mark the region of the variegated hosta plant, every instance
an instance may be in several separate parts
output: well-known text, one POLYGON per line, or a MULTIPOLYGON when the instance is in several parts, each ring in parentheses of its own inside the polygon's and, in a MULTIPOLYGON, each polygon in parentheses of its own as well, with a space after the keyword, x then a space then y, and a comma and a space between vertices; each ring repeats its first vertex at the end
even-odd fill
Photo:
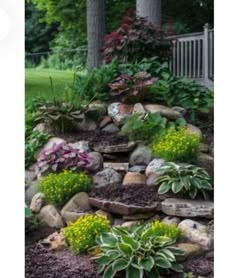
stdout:
POLYGON ((75 127, 77 122, 84 118, 83 117, 81 108, 78 107, 72 103, 68 102, 64 102, 55 100, 56 101, 48 101, 43 104, 45 105, 40 106, 34 116, 34 120, 38 122, 43 122, 41 121, 47 122, 54 127, 59 131, 63 132, 73 130, 75 127))
POLYGON ((125 228, 119 227, 112 228, 111 232, 102 234, 98 241, 100 252, 97 256, 97 261, 99 265, 98 273, 103 273, 103 278, 110 278, 115 277, 116 274, 122 272, 126 278, 141 278, 145 277, 152 278, 162 277, 160 276, 165 273, 170 273, 170 271, 182 272, 182 265, 176 262, 176 256, 185 254, 183 251, 173 246, 175 239, 165 236, 157 236, 150 225, 136 227, 133 231, 129 231, 125 228))
POLYGON ((162 175, 156 179, 156 184, 159 185, 159 191, 158 189, 159 194, 164 194, 170 191, 176 194, 180 192, 184 194, 187 194, 190 198, 194 199, 200 191, 201 195, 202 194, 205 199, 209 199, 208 192, 214 190, 211 183, 211 179, 207 172, 202 168, 198 167, 194 165, 186 164, 178 164, 171 162, 167 162, 163 164, 159 170, 162 175))

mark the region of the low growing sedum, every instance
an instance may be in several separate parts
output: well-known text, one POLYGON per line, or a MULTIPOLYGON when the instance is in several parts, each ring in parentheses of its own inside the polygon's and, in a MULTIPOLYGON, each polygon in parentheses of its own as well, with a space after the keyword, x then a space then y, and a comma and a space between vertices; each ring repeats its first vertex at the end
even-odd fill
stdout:
POLYGON ((101 234, 101 233, 108 232, 110 229, 110 222, 105 217, 97 215, 87 214, 82 216, 76 221, 77 222, 72 223, 67 227, 64 230, 64 234, 68 245, 74 253, 79 254, 85 252, 89 249, 95 245, 96 241, 101 234))
POLYGON ((92 180, 87 174, 83 172, 77 173, 67 170, 58 174, 52 173, 47 176, 41 178, 39 183, 40 191, 45 195, 45 200, 49 203, 58 205, 62 205, 77 193, 80 192, 86 192, 90 190, 92 186, 92 180))
POLYGON ((98 273, 103 273, 103 278, 110 278, 115 277, 116 273, 123 273, 122 277, 131 278, 144 278, 142 277, 156 278, 161 277, 162 274, 169 274, 172 272, 182 272, 182 265, 176 262, 176 256, 180 256, 184 254, 183 251, 173 246, 179 236, 179 232, 177 227, 167 227, 167 224, 162 224, 158 222, 154 222, 149 224, 137 227, 129 232, 126 228, 118 227, 113 228, 110 233, 103 233, 98 240, 98 248, 100 248, 100 253, 97 257, 97 261, 99 265, 98 273), (173 228, 173 233, 169 231, 173 228))
POLYGON ((199 153, 199 147, 201 139, 198 134, 191 133, 185 128, 178 130, 170 129, 164 134, 154 139, 151 147, 153 152, 154 156, 163 158, 168 161, 191 162, 197 160, 199 153))

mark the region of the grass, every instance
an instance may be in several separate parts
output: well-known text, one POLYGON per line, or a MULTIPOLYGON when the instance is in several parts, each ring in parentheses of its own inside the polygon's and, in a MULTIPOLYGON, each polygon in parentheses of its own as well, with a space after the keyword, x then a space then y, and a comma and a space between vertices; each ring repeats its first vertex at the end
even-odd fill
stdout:
POLYGON ((25 103, 29 102, 34 98, 38 96, 42 96, 46 99, 54 99, 54 98, 58 99, 62 98, 64 92, 67 87, 73 85, 74 77, 74 71, 62 71, 46 69, 39 70, 37 69, 25 69, 25 103))

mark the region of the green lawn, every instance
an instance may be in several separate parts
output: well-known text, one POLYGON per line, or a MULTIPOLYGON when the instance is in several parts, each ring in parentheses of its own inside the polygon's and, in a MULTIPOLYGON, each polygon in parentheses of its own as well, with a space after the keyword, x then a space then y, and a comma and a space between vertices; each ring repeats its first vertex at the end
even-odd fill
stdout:
POLYGON ((35 69, 25 69, 25 101, 26 103, 38 96, 41 96, 47 99, 51 99, 56 98, 58 99, 62 97, 66 87, 67 87, 73 84, 74 76, 74 71, 61 71, 46 69, 41 70, 35 69), (53 86, 51 84, 50 78, 51 76, 53 86))

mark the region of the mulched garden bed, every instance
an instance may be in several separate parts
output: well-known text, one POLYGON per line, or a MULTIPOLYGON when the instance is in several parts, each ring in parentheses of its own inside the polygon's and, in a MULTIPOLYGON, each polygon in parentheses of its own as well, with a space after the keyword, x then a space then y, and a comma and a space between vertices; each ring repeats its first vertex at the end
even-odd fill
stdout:
POLYGON ((102 131, 98 129, 97 130, 91 131, 79 131, 71 133, 64 133, 66 134, 60 133, 55 133, 55 135, 66 140, 68 143, 72 143, 80 141, 89 141, 89 144, 91 147, 96 146, 106 146, 122 144, 130 142, 129 141, 127 137, 121 136, 117 133, 111 133, 102 131))
POLYGON ((25 278, 88 278, 101 278, 101 276, 97 275, 97 267, 94 261, 88 256, 76 256, 69 250, 53 251, 45 248, 37 243, 40 239, 43 239, 56 230, 48 227, 38 227, 37 230, 32 231, 27 233, 25 239, 25 278))
MULTIPOLYGON (((113 201, 120 202, 129 205, 134 205, 142 207, 149 206, 156 202, 159 202, 167 198, 167 196, 167 194, 163 195, 159 195, 157 192, 157 188, 153 186, 140 185, 136 185, 124 186, 120 184, 110 184, 105 186, 94 188, 89 194, 90 197, 97 198, 97 199, 113 201)), ((172 193, 168 197, 173 197, 172 193)))

